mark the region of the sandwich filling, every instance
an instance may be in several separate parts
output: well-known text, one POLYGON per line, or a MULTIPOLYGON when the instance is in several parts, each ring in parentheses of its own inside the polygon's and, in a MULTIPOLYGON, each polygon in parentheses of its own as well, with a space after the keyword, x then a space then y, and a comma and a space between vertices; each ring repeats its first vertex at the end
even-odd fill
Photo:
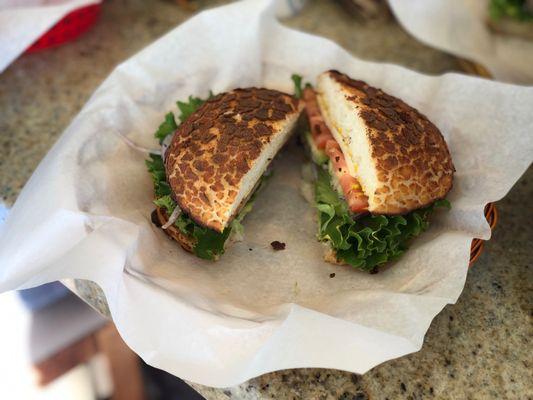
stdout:
POLYGON ((319 108, 315 91, 311 88, 304 89, 304 99, 309 122, 312 146, 316 153, 323 155, 318 158, 329 162, 330 175, 335 179, 336 185, 348 204, 349 210, 355 213, 367 211, 368 207, 368 198, 364 193, 358 180, 350 172, 344 155, 339 144, 335 139, 324 121, 319 108))

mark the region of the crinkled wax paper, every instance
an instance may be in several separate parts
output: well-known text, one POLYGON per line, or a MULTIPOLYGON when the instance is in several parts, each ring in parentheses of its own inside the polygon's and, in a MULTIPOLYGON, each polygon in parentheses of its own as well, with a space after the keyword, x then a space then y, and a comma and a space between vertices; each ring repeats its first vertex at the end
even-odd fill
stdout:
POLYGON ((330 41, 282 27, 274 16, 272 1, 246 1, 201 13, 117 67, 99 88, 39 166, 20 195, 0 235, 0 291, 31 286, 58 279, 79 278, 95 281, 103 288, 116 326, 128 345, 148 363, 188 380, 216 387, 230 386, 270 371, 298 367, 325 367, 363 373, 381 362, 419 350, 432 318, 447 304, 456 302, 466 278, 471 240, 475 237, 488 239, 491 232, 482 214, 485 204, 503 197, 532 161, 533 90, 455 74, 430 77, 397 66, 360 61, 330 41), (295 146, 284 149, 274 164, 274 175, 245 220, 245 241, 234 244, 216 264, 189 255, 150 222, 153 196, 152 182, 143 162, 147 155, 129 146, 123 136, 143 147, 158 147, 152 134, 167 111, 175 109, 175 100, 254 85, 293 92, 290 75, 296 71, 312 82, 320 72, 334 67, 398 96, 426 114, 442 131, 450 147, 457 172, 450 198, 453 210, 436 212, 430 229, 415 241, 403 258, 375 276, 322 261, 323 246, 316 241, 315 211, 299 193, 302 152, 295 146), (286 243, 286 250, 274 252, 269 245, 275 239, 286 243))
POLYGON ((508 82, 533 85, 533 41, 505 34, 497 34, 490 29, 487 23, 489 19, 488 0, 462 0, 458 1, 442 0, 389 0, 390 6, 398 20, 405 28, 409 32, 420 41, 434 47, 479 63, 487 68, 496 79, 508 82))

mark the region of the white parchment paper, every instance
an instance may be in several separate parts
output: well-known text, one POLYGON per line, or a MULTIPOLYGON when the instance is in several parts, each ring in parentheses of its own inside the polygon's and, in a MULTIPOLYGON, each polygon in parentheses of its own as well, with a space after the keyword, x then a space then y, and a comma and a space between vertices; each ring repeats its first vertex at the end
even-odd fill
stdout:
POLYGON ((486 67, 496 79, 507 82, 533 85, 533 41, 523 39, 512 36, 497 34, 490 30, 487 24, 488 17, 488 0, 388 0, 393 12, 405 29, 422 42, 428 45, 477 62, 486 67))
POLYGON ((219 387, 230 386, 270 371, 298 367, 327 367, 362 373, 382 362, 420 349, 431 320, 446 304, 455 302, 464 286, 472 237, 489 238, 490 231, 483 217, 484 204, 502 198, 532 161, 533 89, 453 74, 432 78, 397 66, 360 61, 328 40, 283 28, 274 18, 271 0, 242 2, 199 14, 115 69, 97 91, 42 162, 21 193, 0 235, 0 291, 31 286, 63 278, 86 278, 96 282, 104 289, 114 321, 127 344, 150 364, 193 382, 219 387), (302 154, 296 146, 285 149, 275 163, 275 174, 245 221, 245 241, 232 246, 217 263, 203 261, 187 253, 151 224, 152 184, 143 162, 145 155, 128 146, 120 134, 148 148, 157 146, 152 134, 167 111, 175 109, 174 102, 191 94, 203 96, 237 87, 256 85, 292 92, 291 73, 299 72, 312 82, 319 73, 333 67, 382 88, 422 110, 442 131, 448 141, 457 171, 453 190, 449 196, 454 209, 436 214, 432 226, 398 263, 374 276, 322 262, 322 245, 315 240, 314 211, 299 194, 302 154), (287 250, 274 252, 268 244, 275 239, 287 243, 287 250))
POLYGON ((102 0, 0 0, 0 73, 38 39, 65 16, 72 11, 88 5, 100 2, 102 0))

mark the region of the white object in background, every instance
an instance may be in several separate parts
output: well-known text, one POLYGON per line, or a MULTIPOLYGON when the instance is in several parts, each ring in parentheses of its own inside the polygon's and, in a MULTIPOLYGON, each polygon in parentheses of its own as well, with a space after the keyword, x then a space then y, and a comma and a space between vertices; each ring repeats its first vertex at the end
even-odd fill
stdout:
POLYGON ((3 321, 0 344, 0 399, 51 400, 95 400, 95 394, 92 379, 87 365, 80 365, 43 387, 37 385, 35 370, 33 369, 34 359, 33 349, 30 344, 33 337, 46 333, 39 331, 35 332, 35 317, 24 306, 16 292, 0 294, 0 315, 3 321))
POLYGON ((94 388, 90 369, 88 365, 84 364, 81 364, 76 366, 41 389, 33 400, 92 400, 99 399, 96 395, 94 388))
POLYGON ((16 292, 0 294, 0 314, 3 321, 0 344, 0 374, 1 378, 0 391, 0 399, 35 399, 38 390, 35 380, 35 376, 32 370, 32 362, 29 343, 32 323, 32 317, 20 300, 16 292))
POLYGON ((427 45, 434 47, 479 63, 488 69, 497 80, 522 84, 533 85, 533 42, 507 35, 493 33, 487 25, 488 11, 488 2, 477 0, 463 0, 459 1, 441 0, 388 0, 393 12, 403 27, 416 38, 427 45))
POLYGON ((502 198, 532 162, 533 89, 451 73, 435 78, 397 66, 358 60, 329 40, 285 28, 276 21, 273 1, 242 1, 200 13, 117 67, 97 90, 39 166, 22 191, 0 235, 0 291, 68 278, 90 279, 100 285, 106 296, 113 320, 123 340, 149 364, 191 381, 218 387, 233 386, 261 374, 275 370, 305 367, 337 368, 362 374, 379 363, 419 350, 431 321, 447 303, 455 303, 463 288, 469 264, 471 240, 475 237, 489 239, 490 230, 483 213, 485 204, 502 198), (237 87, 259 86, 292 92, 291 74, 298 73, 313 84, 317 75, 327 69, 338 69, 403 99, 429 117, 441 130, 449 145, 457 171, 450 198, 452 210, 435 213, 430 229, 414 241, 410 250, 397 262, 374 276, 323 262, 323 245, 316 240, 315 209, 300 196, 302 152, 284 150, 275 164, 275 172, 245 220, 245 239, 233 246, 215 264, 187 253, 150 222, 154 186, 143 162, 147 155, 129 146, 116 132, 122 132, 141 147, 156 147, 153 133, 168 110, 176 110, 175 100, 221 92, 237 87), (269 245, 274 239, 288 243, 285 251, 273 252, 269 245))
POLYGON ((101 0, 14 0, 0 0, 0 73, 38 39, 65 16, 70 12, 74 10, 87 5, 101 2, 101 0))
POLYGON ((98 353, 92 357, 88 364, 91 373, 92 385, 96 394, 95 399, 109 399, 112 397, 114 390, 114 384, 113 384, 111 367, 108 358, 104 354, 98 353))

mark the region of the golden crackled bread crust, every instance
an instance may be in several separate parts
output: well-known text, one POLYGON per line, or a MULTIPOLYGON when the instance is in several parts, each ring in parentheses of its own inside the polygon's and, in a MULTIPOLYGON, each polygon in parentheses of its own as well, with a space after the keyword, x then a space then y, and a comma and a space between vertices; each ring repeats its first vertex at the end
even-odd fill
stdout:
MULTIPOLYGON (((375 214, 402 214, 428 205, 439 199, 444 198, 452 186, 454 168, 447 145, 439 129, 418 111, 401 100, 369 85, 362 81, 354 80, 337 71, 328 71, 319 78, 319 97, 321 88, 320 81, 325 82, 329 79, 343 96, 349 110, 357 119, 358 131, 337 132, 336 139, 340 136, 346 142, 352 142, 356 135, 363 136, 358 140, 365 145, 356 148, 354 152, 367 151, 368 161, 364 174, 361 166, 358 174, 356 165, 355 173, 369 199, 369 211, 375 214)), ((341 121, 333 119, 327 108, 338 106, 338 102, 325 107, 323 98, 320 106, 327 124, 333 132, 341 121)), ((348 162, 359 157, 345 154, 348 162)))
MULTIPOLYGON (((183 233, 174 225, 172 225, 167 228, 162 230, 171 238, 178 242, 184 250, 193 253, 195 243, 194 239, 183 233)), ((160 227, 165 224, 168 220, 168 216, 164 209, 157 207, 152 214, 152 221, 156 226, 160 227)))
POLYGON ((238 211, 238 207, 251 191, 277 151, 289 137, 288 132, 296 121, 304 105, 297 99, 279 91, 260 88, 246 88, 220 94, 207 101, 178 128, 166 153, 165 164, 167 178, 178 206, 197 223, 220 232, 225 228, 238 211))

